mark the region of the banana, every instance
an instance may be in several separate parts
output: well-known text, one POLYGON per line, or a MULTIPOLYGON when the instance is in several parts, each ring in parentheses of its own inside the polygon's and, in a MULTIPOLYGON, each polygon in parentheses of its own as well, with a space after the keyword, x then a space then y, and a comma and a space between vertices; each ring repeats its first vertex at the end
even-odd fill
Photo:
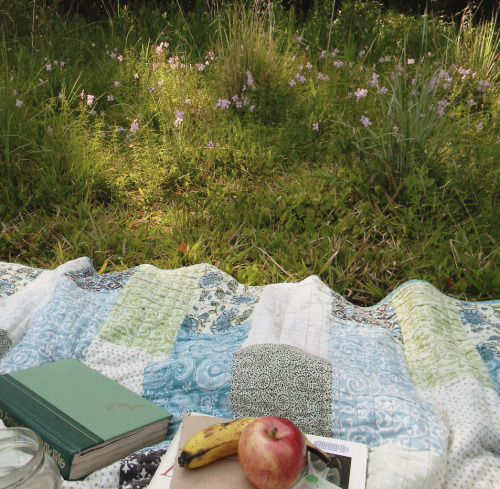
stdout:
POLYGON ((253 417, 246 417, 237 419, 227 422, 219 423, 211 425, 192 436, 185 444, 178 458, 178 462, 181 467, 192 468, 200 467, 208 464, 227 456, 237 454, 239 439, 242 431, 246 426, 257 418, 253 417))

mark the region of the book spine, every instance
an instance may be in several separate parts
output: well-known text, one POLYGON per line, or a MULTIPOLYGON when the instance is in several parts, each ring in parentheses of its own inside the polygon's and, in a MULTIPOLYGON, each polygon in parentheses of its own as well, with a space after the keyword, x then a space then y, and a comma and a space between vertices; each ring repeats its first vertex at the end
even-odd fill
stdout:
POLYGON ((1 377, 0 378, 0 416, 6 427, 26 427, 31 429, 37 433, 41 438, 45 452, 50 455, 58 467, 63 478, 69 479, 74 454, 74 450, 68 447, 40 422, 26 411, 23 407, 23 401, 21 397, 14 399, 8 395, 1 377))

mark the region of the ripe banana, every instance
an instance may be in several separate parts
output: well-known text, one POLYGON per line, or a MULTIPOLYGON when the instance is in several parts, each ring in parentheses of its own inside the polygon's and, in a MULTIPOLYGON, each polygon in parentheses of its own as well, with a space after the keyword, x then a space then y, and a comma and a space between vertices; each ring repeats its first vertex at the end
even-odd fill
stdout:
POLYGON ((200 467, 208 464, 227 456, 236 454, 238 450, 238 445, 241 432, 248 424, 256 419, 255 417, 238 418, 228 422, 219 423, 211 425, 192 436, 185 444, 178 458, 178 462, 181 467, 192 468, 200 467))
MULTIPOLYGON (((203 466, 225 457, 237 454, 239 441, 242 430, 253 421, 257 419, 256 417, 245 417, 226 422, 218 423, 211 425, 192 436, 185 444, 178 458, 178 462, 181 467, 190 468, 195 468, 203 466)), ((335 467, 340 468, 340 460, 334 455, 328 454, 317 447, 309 441, 306 435, 302 432, 307 450, 313 453, 325 462, 326 465, 331 468, 335 467)))

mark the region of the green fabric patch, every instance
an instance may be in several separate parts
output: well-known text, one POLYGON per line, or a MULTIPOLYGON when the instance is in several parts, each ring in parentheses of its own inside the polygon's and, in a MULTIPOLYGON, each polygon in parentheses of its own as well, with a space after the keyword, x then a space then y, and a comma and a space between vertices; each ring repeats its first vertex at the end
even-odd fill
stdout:
POLYGON ((134 347, 144 350, 153 355, 169 355, 179 329, 190 309, 194 290, 198 289, 198 283, 205 270, 203 265, 195 266, 173 270, 162 270, 149 265, 140 265, 127 282, 98 333, 99 337, 106 341, 128 347, 134 347))
POLYGON ((494 388, 494 385, 486 367, 477 350, 475 341, 464 329, 459 313, 461 302, 444 295, 428 283, 415 281, 407 284, 394 292, 392 301, 404 340, 406 360, 409 366, 413 381, 420 387, 431 387, 449 382, 458 377, 469 376, 476 379, 484 386, 494 388))

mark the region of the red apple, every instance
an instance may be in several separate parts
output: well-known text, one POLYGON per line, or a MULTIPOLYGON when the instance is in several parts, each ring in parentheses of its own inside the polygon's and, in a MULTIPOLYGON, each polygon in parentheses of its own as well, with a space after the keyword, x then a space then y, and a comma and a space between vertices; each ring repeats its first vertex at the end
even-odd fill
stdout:
POLYGON ((287 489, 294 485, 301 475, 305 466, 306 456, 306 447, 303 435, 296 425, 287 419, 273 416, 267 416, 258 418, 246 426, 243 430, 239 441, 238 452, 239 461, 244 473, 251 483, 259 489, 287 489))

